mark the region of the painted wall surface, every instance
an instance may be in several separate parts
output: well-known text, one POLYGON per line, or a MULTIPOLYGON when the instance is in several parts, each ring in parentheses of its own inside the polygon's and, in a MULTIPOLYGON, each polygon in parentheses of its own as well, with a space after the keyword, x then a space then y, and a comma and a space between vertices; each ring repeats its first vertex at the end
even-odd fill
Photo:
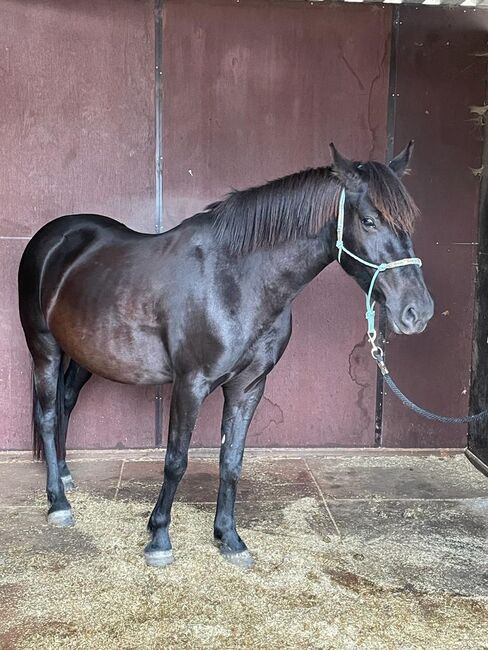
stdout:
MULTIPOLYGON (((169 228, 233 188, 243 188, 305 168, 329 163, 328 142, 333 141, 347 156, 385 158, 391 14, 388 7, 275 3, 206 2, 169 0, 165 5, 163 44, 164 78, 164 227, 169 228)), ((360 290, 335 263, 321 274, 296 300, 293 311, 294 331, 289 347, 269 378, 264 396, 248 435, 249 446, 368 446, 374 443, 375 371, 364 342, 364 300, 360 290)), ((220 442, 221 391, 205 402, 193 444, 215 446, 220 442)), ((164 412, 168 413, 168 390, 164 412)))
MULTIPOLYGON (((113 216, 136 228, 154 232, 154 161, 153 66, 154 35, 152 2, 125 0, 116 3, 96 0, 80 2, 73 0, 32 3, 4 0, 0 7, 0 145, 2 152, 0 174, 1 215, 0 222, 0 266, 3 282, 3 297, 0 308, 0 448, 29 448, 31 444, 31 394, 30 361, 18 318, 16 276, 19 260, 27 240, 47 221, 63 214, 78 212, 96 212, 113 216)), ((151 446, 154 439, 154 389, 121 386, 96 378, 91 380, 83 391, 70 428, 68 443, 70 447, 151 446)))
MULTIPOLYGON (((167 230, 234 187, 242 188, 307 167, 328 164, 331 139, 348 157, 384 159, 387 142, 392 6, 286 2, 232 2, 228 0, 165 0, 163 15, 163 116, 164 226, 167 230)), ((141 231, 152 232, 155 226, 154 6, 152 0, 31 2, 4 0, 0 8, 0 197, 0 267, 4 280, 4 299, 0 307, 0 449, 30 448, 30 363, 17 315, 16 270, 25 242, 44 223, 60 214, 91 211, 108 214, 141 231)), ((478 180, 470 170, 481 166, 481 130, 471 119, 468 106, 484 104, 485 58, 473 56, 487 51, 488 12, 434 7, 401 7, 396 68, 396 148, 413 137, 417 141, 412 175, 406 181, 425 215, 416 228, 416 252, 423 258, 426 278, 436 301, 436 316, 424 335, 416 337, 392 337, 387 345, 388 363, 405 392, 428 407, 453 414, 466 411, 468 402, 477 229, 478 180)), ((375 438, 376 373, 365 345, 362 292, 334 263, 297 298, 294 308, 294 334, 285 355, 271 375, 248 439, 249 446, 372 446, 375 438)), ((122 386, 93 378, 83 391, 73 417, 68 442, 69 447, 153 447, 155 438, 155 389, 122 386)), ((466 429, 442 427, 416 418, 386 394, 384 402, 383 439, 384 446, 464 446, 466 429)), ((196 446, 216 446, 219 442, 221 397, 218 391, 204 406, 193 441, 196 446)), ((163 413, 166 426, 170 391, 166 386, 163 413)))
MULTIPOLYGON (((467 414, 469 400, 474 296, 478 232, 479 177, 473 171, 481 167, 483 133, 475 113, 470 113, 470 107, 484 105, 486 89, 486 58, 479 55, 488 51, 488 13, 484 11, 466 11, 462 9, 401 7, 397 66, 397 107, 395 139, 400 144, 414 138, 416 143, 411 175, 406 181, 423 214, 415 232, 415 250, 424 262, 424 273, 436 304, 435 315, 424 334, 414 337, 392 337, 387 349, 388 364, 399 385, 412 399, 436 412, 450 415, 467 414)), ((383 437, 385 446, 414 447, 463 447, 466 443, 467 426, 442 425, 419 417, 403 407, 393 395, 385 395, 383 437)))

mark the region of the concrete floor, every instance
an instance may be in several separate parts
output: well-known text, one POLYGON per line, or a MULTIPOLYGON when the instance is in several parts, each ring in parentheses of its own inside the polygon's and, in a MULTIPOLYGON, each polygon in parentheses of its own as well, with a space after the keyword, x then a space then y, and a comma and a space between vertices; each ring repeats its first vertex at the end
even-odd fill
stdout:
POLYGON ((218 482, 218 465, 215 453, 192 453, 190 465, 179 491, 171 527, 176 563, 164 570, 145 567, 141 552, 146 539, 145 524, 162 480, 161 452, 125 452, 73 452, 70 465, 79 489, 70 496, 77 523, 72 530, 49 529, 45 522, 44 467, 24 454, 0 454, 0 648, 159 648, 347 648, 488 649, 488 479, 476 471, 462 455, 368 455, 301 452, 248 452, 238 497, 238 528, 257 560, 255 569, 245 572, 225 563, 211 544, 212 521, 218 482))

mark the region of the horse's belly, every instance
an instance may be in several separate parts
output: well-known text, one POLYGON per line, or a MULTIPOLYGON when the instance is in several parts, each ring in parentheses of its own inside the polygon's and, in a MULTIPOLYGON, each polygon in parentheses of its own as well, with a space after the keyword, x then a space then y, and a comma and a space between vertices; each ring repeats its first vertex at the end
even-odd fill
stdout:
POLYGON ((91 324, 73 321, 67 314, 56 313, 56 308, 50 313, 49 328, 63 351, 80 365, 93 373, 114 381, 131 384, 160 384, 172 381, 172 373, 167 353, 159 332, 154 328, 135 326, 126 323, 98 320, 91 324))
POLYGON ((92 350, 80 355, 78 350, 75 351, 76 355, 66 352, 81 365, 96 374, 114 381, 130 384, 146 384, 151 385, 169 383, 172 379, 172 375, 165 362, 165 358, 160 345, 147 345, 138 347, 137 354, 133 354, 130 349, 122 353, 111 354, 100 350, 92 350))

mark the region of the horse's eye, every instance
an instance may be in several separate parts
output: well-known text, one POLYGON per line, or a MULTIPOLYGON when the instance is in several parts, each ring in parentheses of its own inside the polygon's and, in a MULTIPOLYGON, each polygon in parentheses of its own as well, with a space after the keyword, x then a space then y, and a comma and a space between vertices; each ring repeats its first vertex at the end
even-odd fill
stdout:
POLYGON ((361 219, 361 223, 367 228, 368 228, 372 229, 376 227, 375 221, 372 218, 366 217, 362 218, 361 219))

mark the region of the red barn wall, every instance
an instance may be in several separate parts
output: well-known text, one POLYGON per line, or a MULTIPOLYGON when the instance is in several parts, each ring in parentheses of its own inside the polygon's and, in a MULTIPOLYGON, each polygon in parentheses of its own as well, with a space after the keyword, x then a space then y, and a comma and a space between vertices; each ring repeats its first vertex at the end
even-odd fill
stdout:
MULTIPOLYGON (((482 149, 482 130, 470 108, 485 104, 486 58, 479 55, 488 51, 488 12, 484 10, 470 11, 446 7, 424 8, 403 6, 400 10, 400 23, 397 62, 397 107, 395 139, 400 144, 414 137, 416 144, 411 176, 406 181, 422 212, 415 234, 416 253, 423 259, 425 277, 436 304, 435 316, 424 333, 415 337, 392 337, 387 347, 388 364, 399 385, 412 399, 438 413, 454 415, 468 414, 470 383, 474 296, 478 234, 479 178, 473 171, 481 167, 482 149)), ((383 444, 390 447, 462 447, 466 446, 467 426, 439 424, 415 415, 387 392, 384 405, 383 444)))
MULTIPOLYGON (((398 148, 412 137, 417 141, 412 174, 406 181, 424 213, 415 238, 417 253, 423 258, 426 278, 436 300, 436 315, 426 333, 418 337, 393 337, 387 346, 388 362, 403 388, 423 404, 449 413, 466 412, 468 400, 476 249, 478 181, 470 169, 481 166, 481 128, 470 121, 469 105, 483 105, 485 93, 485 59, 473 55, 486 50, 487 12, 465 9, 287 2, 232 2, 228 0, 166 0, 163 4, 162 52, 163 122, 163 228, 168 229, 234 187, 243 188, 305 167, 328 164, 331 139, 349 157, 385 159, 388 139, 394 137, 398 148), (397 40, 396 56, 390 59, 393 43, 397 40)), ((155 54, 154 3, 150 0, 25 3, 19 0, 5 0, 0 8, 0 119, 1 172, 0 263, 4 279, 4 299, 0 307, 0 449, 30 448, 30 364, 17 315, 16 270, 25 242, 42 224, 61 214, 93 211, 114 216, 137 230, 155 231, 155 54)), ((375 445, 376 374, 364 339, 364 298, 356 285, 334 263, 299 296, 294 306, 294 334, 284 357, 271 375, 247 441, 250 446, 371 446, 375 445)), ((71 422, 68 444, 72 448, 152 447, 155 440, 155 389, 120 386, 95 377, 83 391, 71 422)), ((449 429, 418 419, 385 394, 381 443, 387 446, 464 446, 465 427, 449 429)), ((193 441, 196 446, 218 446, 221 397, 215 393, 204 406, 193 441)), ((164 427, 170 391, 164 388, 164 427)))
MULTIPOLYGON (((389 7, 334 5, 322 6, 303 3, 238 3, 227 1, 169 0, 166 4, 163 39, 164 82, 164 225, 169 228, 235 187, 243 188, 308 167, 329 164, 329 141, 333 140, 344 153, 361 158, 385 158, 391 17, 389 7)), ((293 308, 294 332, 289 347, 268 380, 265 394, 247 437, 249 446, 368 446, 374 443, 375 391, 376 372, 364 345, 364 299, 360 290, 334 263, 299 296, 293 308)), ((193 444, 217 446, 219 442, 222 401, 219 391, 204 404, 193 444)))
MULTIPOLYGON (((30 3, 5 0, 0 5, 0 134, 1 160, 0 193, 2 199, 0 225, 0 261, 3 284, 0 318, 0 449, 31 448, 31 376, 30 361, 17 314, 16 275, 20 257, 27 240, 46 222, 63 214, 78 212, 96 212, 115 216, 132 227, 148 231, 154 230, 154 107, 153 90, 154 68, 154 31, 152 2, 125 0, 115 3, 105 0, 30 3)), ((91 380, 83 391, 70 428, 68 443, 70 447, 152 446, 154 438, 154 389, 121 386, 96 378, 91 380)))

